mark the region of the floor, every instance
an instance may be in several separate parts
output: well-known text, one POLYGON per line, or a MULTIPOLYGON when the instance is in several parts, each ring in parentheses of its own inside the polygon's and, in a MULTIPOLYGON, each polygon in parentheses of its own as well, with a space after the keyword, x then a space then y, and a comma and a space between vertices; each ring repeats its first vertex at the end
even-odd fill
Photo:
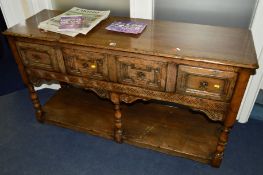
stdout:
POLYGON ((263 90, 260 90, 260 91, 257 98, 252 111, 251 114, 251 118, 257 119, 263 121, 263 90))

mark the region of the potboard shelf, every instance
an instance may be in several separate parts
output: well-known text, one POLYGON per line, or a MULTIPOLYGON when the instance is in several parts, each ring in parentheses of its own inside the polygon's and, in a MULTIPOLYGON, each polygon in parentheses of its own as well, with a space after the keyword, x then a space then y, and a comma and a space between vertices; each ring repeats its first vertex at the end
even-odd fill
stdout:
MULTIPOLYGON (((221 124, 216 122, 211 121, 201 114, 193 113, 186 109, 179 109, 175 107, 157 104, 153 102, 146 102, 138 101, 128 105, 124 104, 121 104, 123 128, 123 141, 126 143, 141 147, 147 148, 161 152, 188 158, 202 162, 209 163, 216 148, 219 133, 220 133, 221 124)), ((99 136, 113 140, 114 124, 114 114, 113 105, 109 100, 100 98, 92 92, 72 87, 69 87, 60 89, 44 106, 43 109, 45 113, 45 122, 99 136)))

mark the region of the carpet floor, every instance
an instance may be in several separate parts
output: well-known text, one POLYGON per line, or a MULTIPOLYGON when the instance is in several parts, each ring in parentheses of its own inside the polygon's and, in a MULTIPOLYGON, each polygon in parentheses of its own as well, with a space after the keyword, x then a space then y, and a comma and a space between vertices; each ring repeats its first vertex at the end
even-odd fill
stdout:
MULTIPOLYGON (((28 92, 25 89, 6 95, 0 97, 0 174, 3 175, 101 175, 212 175, 259 175, 263 174, 263 122, 252 119, 246 124, 236 124, 231 133, 221 168, 213 168, 208 165, 178 157, 172 156, 149 150, 140 148, 125 144, 117 144, 112 141, 78 132, 50 125, 38 123, 34 117, 34 110, 28 96, 28 92)), ((55 92, 52 90, 41 90, 39 94, 42 104, 55 92)))

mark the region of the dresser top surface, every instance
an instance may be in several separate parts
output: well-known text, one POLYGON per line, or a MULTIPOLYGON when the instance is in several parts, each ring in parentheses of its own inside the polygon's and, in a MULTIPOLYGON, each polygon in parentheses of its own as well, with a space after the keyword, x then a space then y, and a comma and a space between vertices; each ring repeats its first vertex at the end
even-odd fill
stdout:
POLYGON ((246 29, 222 27, 194 24, 182 23, 165 21, 151 20, 133 19, 121 17, 110 17, 103 21, 94 28, 86 35, 79 34, 77 37, 71 37, 51 32, 45 32, 37 28, 39 23, 61 13, 60 11, 44 10, 39 13, 20 23, 8 29, 4 34, 13 36, 31 38, 50 41, 55 41, 63 43, 67 43, 95 47, 144 54, 149 55, 169 57, 173 59, 178 59, 189 60, 227 65, 256 69, 258 65, 251 31, 246 29), (137 35, 114 32, 106 30, 105 27, 112 23, 114 21, 118 21, 123 20, 141 21, 147 24, 146 28, 142 33, 137 35), (116 43, 116 45, 111 46, 110 43, 116 43))

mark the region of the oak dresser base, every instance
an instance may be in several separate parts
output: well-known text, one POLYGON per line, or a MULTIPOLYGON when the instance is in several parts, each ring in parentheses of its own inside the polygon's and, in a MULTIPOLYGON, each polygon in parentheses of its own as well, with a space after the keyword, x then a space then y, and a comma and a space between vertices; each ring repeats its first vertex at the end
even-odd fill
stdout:
POLYGON ((192 159, 219 167, 223 158, 230 131, 235 122, 250 75, 254 74, 258 64, 251 31, 243 29, 221 27, 173 22, 124 18, 120 17, 110 17, 100 23, 86 35, 79 35, 75 37, 69 37, 55 33, 38 30, 39 23, 61 13, 60 11, 44 10, 25 21, 8 29, 4 33, 7 37, 24 83, 27 87, 39 122, 46 122, 115 140, 118 143, 126 143, 192 159), (128 20, 135 21, 140 21, 148 25, 141 35, 131 35, 107 31, 105 28, 114 21, 128 20), (42 107, 33 86, 52 81, 61 83, 62 88, 42 107), (166 104, 175 104, 183 106, 198 112, 191 112, 185 108, 170 107, 166 104))

